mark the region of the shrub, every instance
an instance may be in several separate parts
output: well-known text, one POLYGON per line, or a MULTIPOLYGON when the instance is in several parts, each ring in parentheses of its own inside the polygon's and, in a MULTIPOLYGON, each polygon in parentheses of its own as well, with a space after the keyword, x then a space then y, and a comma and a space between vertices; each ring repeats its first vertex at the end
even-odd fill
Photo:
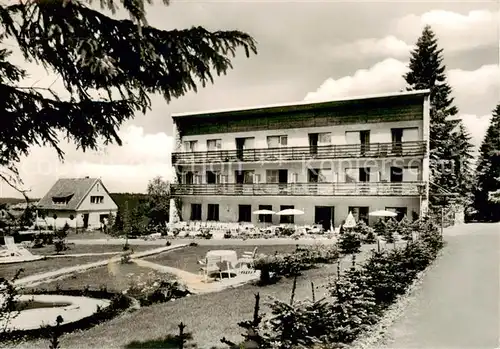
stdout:
POLYGON ((383 232, 382 233, 383 238, 384 238, 387 243, 394 243, 395 241, 395 234, 398 230, 398 224, 396 220, 392 218, 385 223, 385 227, 383 232))
POLYGON ((346 230, 342 235, 340 235, 338 244, 340 253, 345 254, 343 255, 354 254, 360 252, 361 244, 361 240, 359 234, 350 230, 346 230))
POLYGON ((156 303, 160 303, 184 297, 190 293, 185 286, 176 281, 168 280, 156 280, 148 283, 140 282, 132 285, 123 293, 138 300, 141 306, 148 306, 156 303))
POLYGON ((166 244, 166 246, 171 246, 171 242, 169 241, 167 241, 166 244))
POLYGON ((413 239, 413 231, 411 223, 405 215, 402 220, 398 223, 397 228, 397 232, 401 235, 403 240, 408 241, 412 241, 413 239))
POLYGON ((228 239, 232 238, 231 230, 230 232, 229 230, 225 232, 223 237, 225 238, 223 239, 228 239))
POLYGON ((194 242, 191 242, 189 245, 189 246, 194 247, 198 246, 198 243, 194 242))

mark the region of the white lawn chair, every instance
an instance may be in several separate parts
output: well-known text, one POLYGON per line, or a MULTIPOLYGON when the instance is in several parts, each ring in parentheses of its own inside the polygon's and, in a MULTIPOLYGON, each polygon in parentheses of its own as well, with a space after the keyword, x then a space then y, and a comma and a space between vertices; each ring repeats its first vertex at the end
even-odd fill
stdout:
POLYGON ((14 238, 11 236, 4 236, 4 239, 6 250, 0 252, 0 257, 34 257, 34 256, 30 251, 23 247, 19 247, 19 246, 15 244, 14 238))
POLYGON ((221 280, 222 280, 222 275, 221 264, 222 260, 220 256, 212 256, 199 261, 200 262, 198 263, 202 265, 200 269, 200 270, 203 274, 205 278, 205 281, 207 281, 211 274, 218 273, 221 280))
POLYGON ((247 251, 243 252, 241 257, 238 259, 237 264, 239 268, 241 274, 243 270, 252 269, 254 268, 254 264, 257 248, 256 246, 253 251, 247 251), (241 268, 244 267, 246 268, 241 268))

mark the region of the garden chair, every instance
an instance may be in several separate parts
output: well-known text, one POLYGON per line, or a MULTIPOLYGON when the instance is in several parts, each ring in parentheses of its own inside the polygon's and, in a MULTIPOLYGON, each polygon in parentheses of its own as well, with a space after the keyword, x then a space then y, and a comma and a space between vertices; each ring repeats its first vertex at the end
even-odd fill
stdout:
POLYGON ((30 251, 23 247, 19 247, 19 246, 15 244, 14 238, 11 236, 4 236, 4 239, 6 250, 0 252, 0 257, 32 257, 33 255, 30 251))
POLYGON ((212 257, 208 257, 203 260, 201 260, 198 262, 202 265, 200 269, 203 274, 205 278, 206 283, 207 282, 209 277, 214 274, 219 274, 220 279, 222 280, 222 274, 223 272, 220 265, 222 261, 221 257, 216 256, 212 257))
POLYGON ((257 248, 259 247, 255 247, 252 251, 247 251, 243 252, 241 258, 239 258, 237 264, 240 268, 240 272, 241 272, 242 266, 246 266, 247 268, 252 269, 254 268, 254 262, 256 254, 257 248))

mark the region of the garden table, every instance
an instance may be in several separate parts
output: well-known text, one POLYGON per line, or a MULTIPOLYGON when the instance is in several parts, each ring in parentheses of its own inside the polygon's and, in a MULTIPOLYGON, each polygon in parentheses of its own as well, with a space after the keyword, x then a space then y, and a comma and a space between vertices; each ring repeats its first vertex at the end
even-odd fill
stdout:
POLYGON ((235 267, 237 263, 238 259, 237 252, 233 250, 212 250, 207 252, 206 257, 206 258, 215 257, 220 257, 222 263, 226 261, 229 262, 232 267, 235 267))

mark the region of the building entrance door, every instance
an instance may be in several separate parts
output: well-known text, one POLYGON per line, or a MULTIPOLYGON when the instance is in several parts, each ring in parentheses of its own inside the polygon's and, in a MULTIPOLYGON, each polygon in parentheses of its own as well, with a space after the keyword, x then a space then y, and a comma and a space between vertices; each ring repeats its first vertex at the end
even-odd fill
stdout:
POLYGON ((330 230, 331 225, 333 225, 334 215, 334 206, 315 206, 315 224, 321 224, 325 230, 326 231, 330 230))

